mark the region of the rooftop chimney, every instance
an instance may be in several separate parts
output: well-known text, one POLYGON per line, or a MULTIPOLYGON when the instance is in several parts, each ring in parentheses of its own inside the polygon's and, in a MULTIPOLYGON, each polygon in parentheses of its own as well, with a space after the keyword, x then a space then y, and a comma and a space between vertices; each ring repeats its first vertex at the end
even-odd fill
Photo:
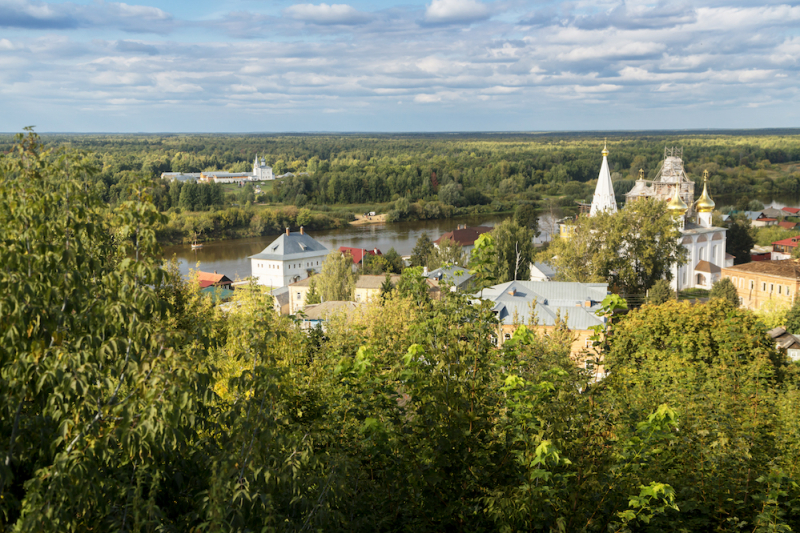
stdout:
POLYGON ((303 226, 300 226, 300 234, 302 235, 304 234, 304 230, 303 226))
POLYGON ((508 291, 508 294, 511 296, 515 296, 516 292, 516 288, 510 288, 512 289, 508 291))
POLYGON ((286 236, 289 236, 290 234, 290 228, 288 227, 286 227, 286 236))

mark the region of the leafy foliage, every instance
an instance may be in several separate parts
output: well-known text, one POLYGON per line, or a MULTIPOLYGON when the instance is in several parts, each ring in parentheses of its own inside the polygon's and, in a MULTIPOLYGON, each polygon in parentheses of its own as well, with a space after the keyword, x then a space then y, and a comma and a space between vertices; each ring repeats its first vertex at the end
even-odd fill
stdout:
POLYGON ((650 289, 648 295, 648 303, 658 305, 667 302, 667 301, 675 298, 675 292, 670 285, 669 281, 665 280, 657 280, 650 289))
POLYGON ((729 302, 733 307, 738 307, 740 303, 738 292, 730 278, 723 278, 714 283, 710 291, 709 297, 723 299, 729 302))

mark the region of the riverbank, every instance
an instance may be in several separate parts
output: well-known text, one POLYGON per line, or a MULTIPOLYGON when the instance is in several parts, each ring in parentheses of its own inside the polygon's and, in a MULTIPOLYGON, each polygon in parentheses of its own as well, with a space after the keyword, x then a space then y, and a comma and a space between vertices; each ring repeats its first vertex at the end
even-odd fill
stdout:
POLYGON ((367 215, 368 216, 360 215, 355 215, 356 220, 350 222, 350 225, 356 226, 361 225, 377 224, 386 223, 387 219, 387 214, 377 214, 373 216, 367 215))

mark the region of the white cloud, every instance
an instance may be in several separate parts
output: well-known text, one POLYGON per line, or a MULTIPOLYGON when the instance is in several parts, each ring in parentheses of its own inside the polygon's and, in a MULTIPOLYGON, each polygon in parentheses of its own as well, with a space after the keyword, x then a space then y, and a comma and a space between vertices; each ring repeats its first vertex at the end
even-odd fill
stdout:
POLYGON ((351 6, 346 4, 330 4, 322 3, 318 5, 310 4, 297 4, 285 9, 284 14, 296 20, 321 25, 350 25, 361 24, 369 20, 369 15, 358 11, 351 6))
POLYGON ((491 14, 488 6, 476 0, 432 0, 431 4, 427 6, 425 14, 425 21, 429 23, 437 24, 470 23, 488 19, 491 14))

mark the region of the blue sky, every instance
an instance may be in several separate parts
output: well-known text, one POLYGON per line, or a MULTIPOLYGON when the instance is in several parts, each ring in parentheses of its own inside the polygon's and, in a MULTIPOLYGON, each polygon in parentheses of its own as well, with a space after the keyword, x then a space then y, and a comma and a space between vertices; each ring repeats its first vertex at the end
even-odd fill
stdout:
POLYGON ((496 0, 358 1, 327 3, 279 0, 113 2, 108 0, 68 1, 0 0, 0 131, 13 132, 34 124, 38 131, 141 132, 442 131, 512 131, 800 127, 800 2, 727 0, 678 3, 496 0))

